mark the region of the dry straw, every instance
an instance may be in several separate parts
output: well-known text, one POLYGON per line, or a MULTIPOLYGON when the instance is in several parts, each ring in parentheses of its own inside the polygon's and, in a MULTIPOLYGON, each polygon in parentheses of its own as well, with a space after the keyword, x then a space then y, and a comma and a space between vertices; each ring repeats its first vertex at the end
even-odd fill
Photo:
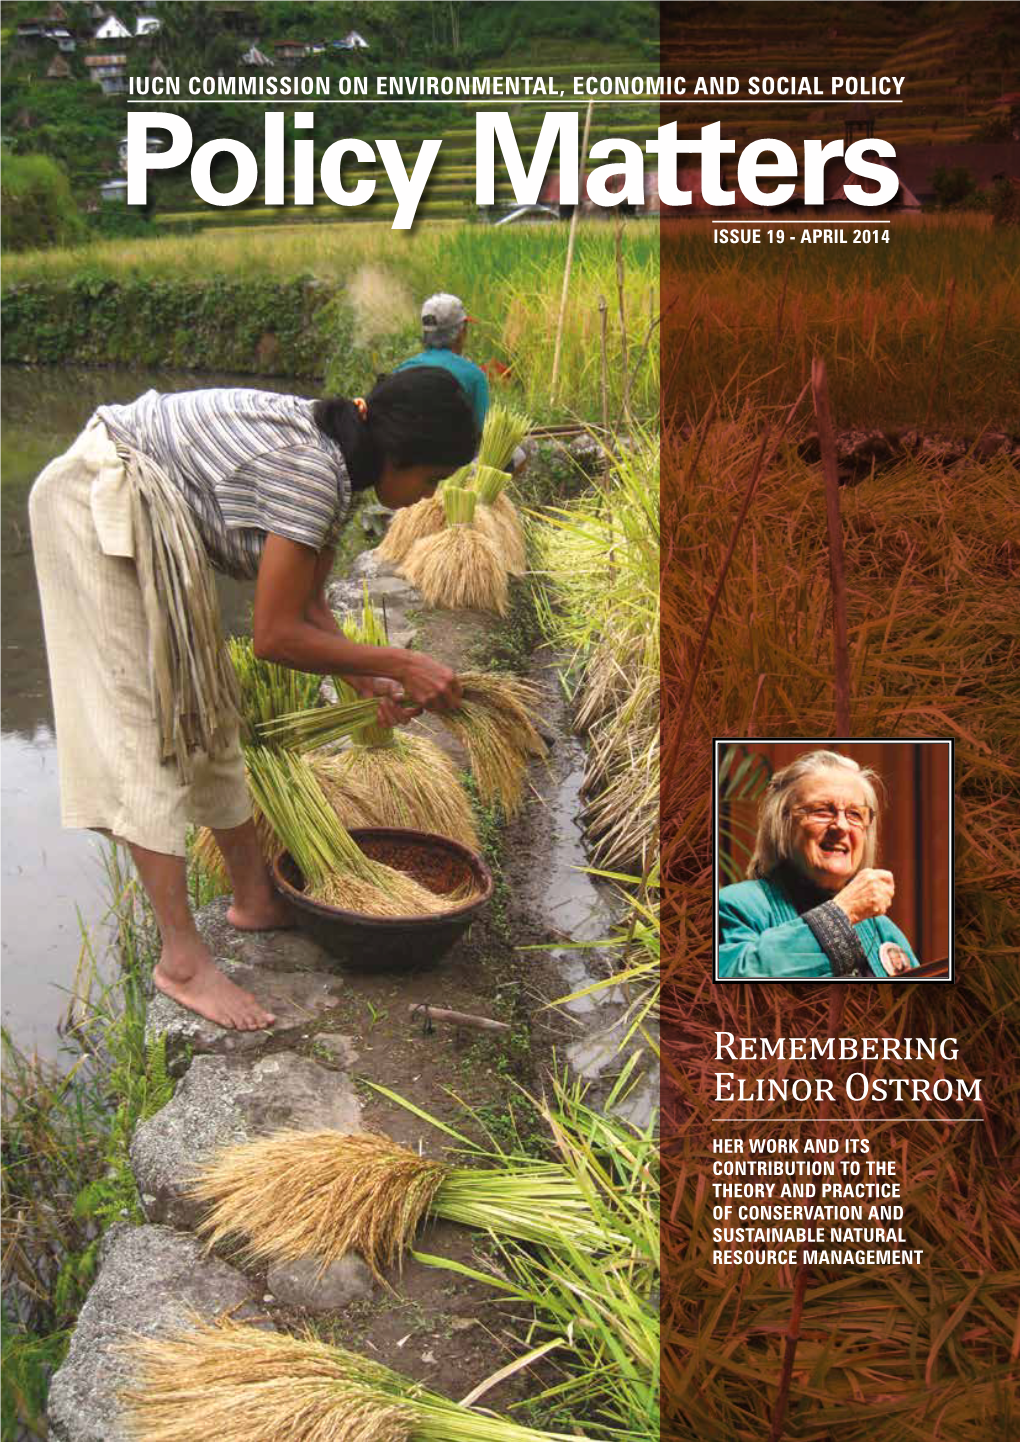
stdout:
MULTIPOLYGON (((1018 469, 1007 456, 943 467, 934 456, 905 456, 884 472, 840 493, 853 725, 858 736, 954 738, 955 744, 955 986, 848 987, 840 1035, 967 1037, 952 1070, 969 1081, 981 1076, 984 1100, 963 1125, 958 1107, 908 1100, 893 1107, 841 1098, 839 1134, 883 1148, 910 1146, 901 1182, 909 1245, 924 1255, 911 1266, 816 1272, 808 1278, 795 1328, 799 1335, 782 1436, 843 1436, 849 1442, 899 1442, 937 1430, 957 1442, 981 1442, 1001 1429, 1014 1403, 1019 1220, 1015 1191, 996 1182, 1014 1164, 1020 1128, 1020 1097, 1003 1070, 1020 1049, 1017 902, 1020 897, 1020 766, 1017 761, 1018 469)), ((701 1177, 719 1123, 713 1041, 719 1029, 766 1036, 827 1034, 828 987, 712 987, 711 737, 833 735, 836 702, 823 476, 790 445, 766 467, 739 533, 733 535, 760 447, 763 415, 749 409, 700 424, 691 436, 664 433, 663 502, 665 535, 683 544, 682 562, 663 567, 662 669, 671 693, 663 744, 671 762, 663 795, 663 1008, 666 1034, 682 1045, 682 1054, 664 1047, 671 1107, 665 1188, 672 1199, 663 1359, 679 1412, 666 1423, 696 1436, 769 1436, 785 1345, 794 1317, 794 1270, 774 1266, 730 1270, 716 1264, 701 1177), (706 610, 728 554, 729 576, 707 635, 706 610), (678 708, 691 694, 683 728, 678 708)), ((911 1077, 932 1083, 946 1062, 913 1061, 911 1077)), ((784 1071, 779 1060, 755 1065, 765 1087, 784 1071)), ((819 1124, 819 1105, 802 1107, 803 1136, 819 1124)), ((774 1104, 755 1116, 763 1124, 780 1114, 774 1104)))
POLYGON ((199 1229, 211 1248, 243 1238, 238 1249, 247 1263, 269 1263, 314 1257, 324 1268, 353 1250, 361 1254, 376 1275, 401 1261, 426 1214, 549 1248, 569 1234, 572 1245, 589 1251, 608 1247, 615 1240, 598 1229, 581 1189, 562 1167, 523 1158, 505 1159, 498 1169, 455 1168, 406 1149, 385 1137, 364 1133, 286 1131, 223 1150, 204 1167, 191 1195, 208 1210, 199 1229))
POLYGON ((281 1442, 577 1442, 578 1434, 545 1433, 452 1402, 372 1360, 327 1344, 310 1333, 296 1338, 224 1318, 212 1324, 195 1317, 187 1327, 162 1338, 134 1338, 123 1347, 133 1373, 133 1384, 120 1393, 128 1436, 143 1442, 281 1442))
POLYGON ((442 530, 446 523, 443 498, 444 491, 449 486, 458 486, 465 483, 470 472, 470 465, 461 468, 440 485, 435 494, 395 513, 384 537, 377 550, 378 555, 392 564, 399 565, 404 560, 415 543, 442 530))
POLYGON ((447 524, 446 529, 415 542, 403 561, 402 573, 418 589, 429 606, 450 609, 473 609, 493 611, 504 617, 507 613, 509 600, 507 568, 495 543, 473 524, 477 498, 472 491, 448 485, 442 494, 447 524))
POLYGON ((571 654, 575 724, 589 742, 583 789, 587 804, 584 817, 596 864, 612 871, 645 870, 654 859, 658 839, 659 735, 659 571, 658 446, 651 437, 639 437, 628 451, 604 457, 604 480, 566 508, 548 512, 533 532, 542 578, 538 611, 548 637, 571 654))

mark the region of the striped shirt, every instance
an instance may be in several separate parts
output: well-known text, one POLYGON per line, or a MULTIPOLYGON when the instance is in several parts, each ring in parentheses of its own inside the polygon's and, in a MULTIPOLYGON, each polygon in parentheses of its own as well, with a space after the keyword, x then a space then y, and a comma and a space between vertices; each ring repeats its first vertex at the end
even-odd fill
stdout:
POLYGON ((181 491, 192 512, 213 568, 242 580, 256 576, 267 533, 271 533, 319 550, 334 546, 350 505, 351 487, 340 445, 319 430, 312 416, 314 401, 271 392, 224 388, 165 394, 151 390, 129 405, 100 407, 96 412, 115 442, 139 450, 155 461, 181 491))

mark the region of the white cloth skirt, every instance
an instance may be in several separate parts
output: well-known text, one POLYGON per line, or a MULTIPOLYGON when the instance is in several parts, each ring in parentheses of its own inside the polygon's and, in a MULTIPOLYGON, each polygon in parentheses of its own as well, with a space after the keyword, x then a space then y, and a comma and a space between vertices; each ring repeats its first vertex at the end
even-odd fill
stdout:
POLYGON ((160 761, 160 731, 153 707, 149 675, 148 627, 131 544, 130 493, 122 483, 123 465, 103 423, 93 418, 71 448, 45 468, 33 486, 29 502, 31 532, 45 633, 56 728, 63 826, 93 829, 156 852, 183 856, 189 822, 225 830, 241 824, 252 815, 237 734, 223 755, 214 760, 201 751, 195 755, 191 782, 182 785, 175 763, 160 761))

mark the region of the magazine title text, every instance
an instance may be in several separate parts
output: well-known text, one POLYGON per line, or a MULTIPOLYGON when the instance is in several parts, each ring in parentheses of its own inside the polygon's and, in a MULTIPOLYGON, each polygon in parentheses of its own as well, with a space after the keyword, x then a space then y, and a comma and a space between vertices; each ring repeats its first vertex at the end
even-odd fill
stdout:
MULTIPOLYGON (((850 202, 867 208, 888 203, 898 191, 899 179, 886 162, 896 159, 893 144, 875 137, 845 145, 843 140, 803 139, 800 156, 787 142, 772 137, 750 140, 737 156, 736 190, 723 182, 724 157, 737 155, 737 142, 723 135, 721 123, 703 125, 697 137, 679 137, 677 122, 663 125, 644 144, 622 137, 603 138, 590 145, 582 167, 578 112, 548 111, 527 166, 507 111, 488 111, 476 115, 475 200, 480 207, 495 203, 497 154, 504 167, 517 205, 538 203, 550 169, 558 178, 558 204, 578 205, 581 191, 599 207, 641 207, 646 203, 645 158, 657 165, 657 192, 663 205, 682 208, 695 202, 691 171, 699 172, 698 193, 710 208, 734 206, 738 192, 757 206, 786 205, 801 185, 805 206, 821 205, 825 198, 825 172, 828 162, 840 160, 851 175, 874 183, 874 190, 847 182, 843 191, 850 202)), ((413 157, 396 141, 348 137, 331 142, 317 159, 314 139, 295 133, 315 130, 314 111, 266 112, 262 161, 248 145, 230 138, 208 140, 194 148, 190 122, 171 111, 129 112, 127 156, 128 204, 146 205, 150 172, 175 169, 190 161, 191 182, 198 197, 210 205, 226 208, 247 202, 261 185, 265 205, 313 205, 319 188, 336 205, 349 208, 367 204, 376 192, 376 179, 364 171, 383 165, 398 206, 391 228, 410 229, 443 145, 441 139, 424 139, 413 157), (295 134, 287 141, 288 118, 295 134)))

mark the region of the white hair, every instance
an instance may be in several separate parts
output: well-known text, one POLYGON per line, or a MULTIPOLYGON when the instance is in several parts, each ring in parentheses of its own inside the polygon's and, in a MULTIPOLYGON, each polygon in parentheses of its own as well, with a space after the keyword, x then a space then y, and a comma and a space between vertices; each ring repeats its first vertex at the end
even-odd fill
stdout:
POLYGON ((879 775, 870 768, 861 767, 856 760, 837 752, 823 749, 805 753, 772 775, 760 805, 755 849, 746 872, 749 878, 758 879, 769 876, 782 862, 793 857, 794 805, 800 783, 815 773, 838 770, 850 771, 861 784, 873 818, 865 833, 861 868, 875 866, 878 847, 879 775))

